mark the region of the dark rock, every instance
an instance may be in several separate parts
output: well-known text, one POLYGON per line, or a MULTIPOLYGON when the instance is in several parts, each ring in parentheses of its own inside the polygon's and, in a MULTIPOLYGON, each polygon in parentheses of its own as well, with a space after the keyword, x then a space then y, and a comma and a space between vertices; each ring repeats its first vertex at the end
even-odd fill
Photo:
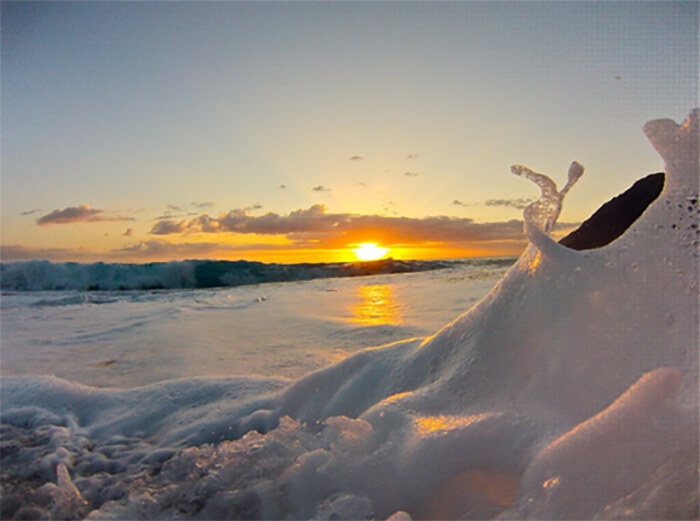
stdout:
POLYGON ((16 511, 22 507, 21 502, 17 498, 12 496, 8 496, 8 492, 3 490, 3 494, 2 501, 0 501, 0 519, 11 519, 16 511))
POLYGON ((14 520, 28 521, 49 520, 50 517, 47 511, 37 506, 32 505, 30 506, 23 506, 16 512, 12 518, 14 520))
POLYGON ((647 176, 637 181, 626 191, 604 204, 589 218, 581 224, 581 226, 559 241, 562 245, 575 250, 584 250, 598 248, 609 244, 623 234, 642 214, 646 209, 660 194, 665 183, 665 173, 655 173, 647 176))

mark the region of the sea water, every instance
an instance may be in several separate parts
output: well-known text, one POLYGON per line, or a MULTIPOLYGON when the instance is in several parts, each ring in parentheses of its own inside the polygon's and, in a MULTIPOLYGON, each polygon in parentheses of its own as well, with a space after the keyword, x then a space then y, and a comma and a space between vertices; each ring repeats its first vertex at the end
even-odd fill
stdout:
MULTIPOLYGON (((47 374, 90 385, 116 387, 132 387, 168 379, 200 376, 215 377, 250 375, 295 378, 338 361, 363 348, 430 334, 478 301, 501 277, 516 258, 494 258, 432 263, 433 271, 424 271, 425 263, 402 262, 404 269, 419 268, 414 272, 339 278, 317 278, 313 280, 198 289, 103 291, 5 291, 2 296, 2 375, 47 374)), ((15 272, 24 271, 21 281, 30 280, 34 262, 11 265, 15 272)), ((45 274, 50 268, 59 274, 64 266, 40 263, 45 274)), ((63 276, 55 274, 53 280, 42 274, 45 285, 53 285, 63 276)), ((306 264, 301 275, 307 275, 310 270, 306 264)), ((74 265, 73 270, 90 266, 74 265)))
MULTIPOLYGON (((217 352, 217 333, 229 337, 231 345, 245 345, 243 327, 221 333, 222 320, 206 321, 220 304, 230 317, 247 309, 282 341, 306 342, 304 321, 348 322, 334 342, 323 342, 340 350, 337 358, 302 376, 229 370, 221 378, 194 372, 173 380, 173 374, 139 375, 136 387, 79 383, 86 373, 103 374, 135 357, 154 371, 174 323, 183 321, 192 308, 197 292, 154 294, 145 320, 137 311, 141 296, 100 294, 12 295, 18 305, 3 309, 3 363, 7 328, 16 350, 24 349, 40 360, 43 352, 77 348, 82 357, 101 341, 90 363, 70 376, 4 376, 2 381, 3 517, 117 519, 593 519, 695 519, 698 515, 698 129, 700 110, 681 124, 659 119, 643 129, 667 165, 664 191, 624 235, 604 248, 580 252, 565 248, 548 237, 567 194, 584 170, 574 162, 562 191, 547 177, 520 166, 512 170, 538 183, 543 197, 525 211, 527 250, 477 303, 464 302, 464 313, 424 336, 437 307, 453 299, 433 294, 428 273, 403 276, 400 283, 377 282, 377 295, 406 292, 404 298, 369 297, 399 303, 366 312, 347 310, 347 298, 333 299, 344 284, 366 287, 361 280, 311 281, 298 302, 293 286, 217 290, 203 296, 203 308, 188 325, 202 324, 202 333, 184 340, 182 369, 206 355, 207 331, 217 352), (397 327, 407 327, 382 346, 355 350, 336 340, 348 331, 352 341, 397 327), (283 307, 306 304, 310 294, 323 300, 310 316, 287 329, 283 307), (11 314, 36 313, 37 337, 14 321, 11 314), (97 310, 110 307, 127 319, 122 330, 97 310), (107 355, 109 340, 124 334, 132 338, 107 355), (63 323, 54 335, 65 344, 51 350, 52 325, 63 323), (93 311, 96 322, 86 327, 81 310, 93 311), (276 301, 275 313, 258 312, 276 301), (71 312, 81 318, 70 328, 71 312), (148 340, 164 334, 154 347, 148 340)), ((450 287, 470 295, 471 281, 457 280, 450 287)), ((16 374, 33 372, 14 355, 16 374)), ((54 366, 64 371, 70 358, 54 366)), ((186 334, 175 325, 173 337, 186 334)))

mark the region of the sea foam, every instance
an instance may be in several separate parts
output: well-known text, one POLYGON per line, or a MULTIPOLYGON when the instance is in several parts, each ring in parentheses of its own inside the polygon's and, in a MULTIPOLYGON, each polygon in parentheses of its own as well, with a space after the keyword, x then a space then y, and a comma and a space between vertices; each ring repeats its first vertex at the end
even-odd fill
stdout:
POLYGON ((644 131, 667 164, 664 192, 626 233, 606 247, 578 252, 557 244, 549 236, 566 193, 583 171, 574 163, 563 191, 547 177, 518 166, 514 171, 538 182, 543 198, 525 211, 528 248, 492 291, 475 306, 431 336, 365 350, 295 381, 247 378, 177 380, 133 389, 95 389, 52 377, 10 377, 2 380, 3 458, 3 517, 56 515, 94 519, 467 519, 698 518, 698 303, 697 299, 698 133, 700 111, 695 110, 681 126, 667 120, 648 122, 644 131))

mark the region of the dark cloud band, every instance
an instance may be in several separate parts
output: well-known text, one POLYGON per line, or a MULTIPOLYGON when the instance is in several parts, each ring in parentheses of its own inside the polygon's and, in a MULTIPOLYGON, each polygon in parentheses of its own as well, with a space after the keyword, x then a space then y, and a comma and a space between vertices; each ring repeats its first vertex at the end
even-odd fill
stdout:
POLYGON ((133 221, 135 218, 129 217, 104 215, 104 210, 90 207, 89 205, 84 204, 77 206, 64 208, 55 210, 37 220, 37 225, 42 226, 57 224, 90 223, 93 222, 116 221, 133 221))
POLYGON ((372 239, 387 244, 415 244, 433 242, 472 242, 498 240, 518 240, 523 238, 522 221, 512 220, 503 222, 477 223, 473 219, 441 216, 420 218, 396 217, 342 213, 328 213, 324 205, 317 204, 305 209, 296 210, 284 216, 271 212, 259 216, 252 216, 244 209, 237 209, 215 217, 205 214, 188 221, 161 221, 155 224, 149 233, 156 235, 164 235, 186 233, 214 233, 229 232, 242 234, 285 235, 297 245, 335 246, 372 239))

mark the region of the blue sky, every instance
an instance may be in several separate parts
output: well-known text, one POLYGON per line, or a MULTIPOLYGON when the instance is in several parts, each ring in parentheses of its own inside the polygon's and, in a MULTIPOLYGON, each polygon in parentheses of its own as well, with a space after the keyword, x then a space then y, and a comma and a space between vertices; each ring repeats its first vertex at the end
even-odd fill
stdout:
MULTIPOLYGON (((643 175, 664 167, 640 130, 645 121, 657 118, 682 119, 698 102, 698 2, 544 2, 160 3, 81 3, 2 2, 2 231, 3 259, 30 257, 147 260, 200 256, 269 258, 272 251, 312 248, 313 240, 283 233, 242 233, 207 230, 189 223, 205 214, 216 221, 236 210, 257 218, 271 212, 283 221, 293 212, 323 205, 325 214, 414 219, 409 225, 422 227, 427 217, 446 216, 486 225, 521 219, 521 210, 506 202, 538 195, 534 186, 509 174, 509 165, 519 162, 563 182, 570 161, 579 160, 587 172, 567 199, 561 220, 576 223, 643 175), (39 219, 63 211, 78 217, 40 226, 39 219)), ((471 250, 462 236, 452 241, 437 233, 451 252, 471 250)), ((336 240, 318 242, 320 248, 341 246, 336 240)), ((522 243, 506 233, 502 240, 522 243)))

